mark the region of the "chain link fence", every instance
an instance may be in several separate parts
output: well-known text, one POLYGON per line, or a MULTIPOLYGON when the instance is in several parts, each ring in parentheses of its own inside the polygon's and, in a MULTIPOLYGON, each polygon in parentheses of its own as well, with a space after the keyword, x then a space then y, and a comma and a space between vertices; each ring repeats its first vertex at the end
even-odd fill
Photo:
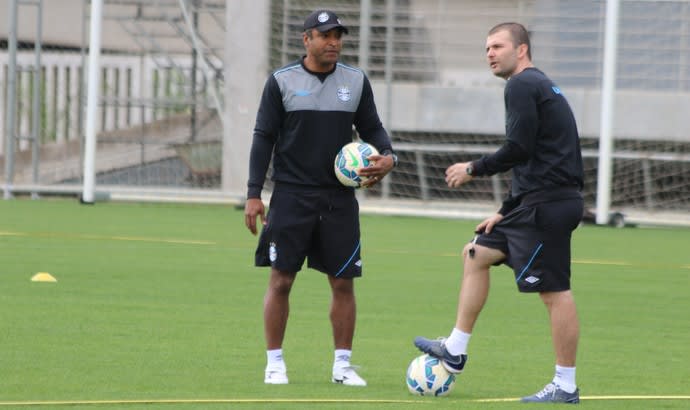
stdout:
MULTIPOLYGON (((602 0, 318 0, 270 0, 266 30, 269 34, 269 67, 274 69, 302 56, 301 30, 304 17, 318 7, 334 9, 351 31, 346 37, 342 61, 363 68, 372 81, 381 118, 391 134, 402 162, 383 184, 362 194, 365 205, 390 211, 397 207, 419 212, 435 208, 468 212, 493 210, 508 190, 509 175, 476 180, 459 191, 446 188, 443 178, 445 168, 454 162, 471 160, 496 149, 503 141, 503 81, 492 76, 485 63, 484 48, 487 30, 501 21, 519 21, 531 32, 534 63, 558 83, 574 108, 582 139, 586 170, 585 200, 589 208, 595 205, 606 1, 602 0)), ((97 187, 123 187, 144 192, 165 188, 177 192, 200 190, 220 193, 222 124, 217 113, 222 104, 225 30, 224 1, 195 0, 104 0, 102 99, 99 110, 99 143, 97 151, 97 187)), ((690 102, 690 1, 621 0, 616 75, 617 105, 614 131, 612 209, 640 218, 671 213, 671 222, 686 220, 690 206, 690 125, 686 110, 690 102)), ((40 104, 33 102, 36 26, 32 14, 18 28, 14 129, 7 129, 9 47, 0 50, 0 75, 2 79, 2 161, 14 157, 13 175, 7 176, 7 165, 0 169, 2 180, 15 185, 34 182, 53 192, 80 182, 84 92, 83 69, 89 0, 68 1, 80 15, 74 28, 75 43, 47 36, 41 37, 40 104), (31 139, 32 112, 39 111, 38 140, 31 139), (37 165, 31 162, 35 141, 40 145, 37 165), (8 136, 16 138, 11 153, 6 153, 8 136)), ((44 11, 52 12, 55 2, 43 2, 44 11)), ((251 139, 250 128, 243 133, 251 139)))

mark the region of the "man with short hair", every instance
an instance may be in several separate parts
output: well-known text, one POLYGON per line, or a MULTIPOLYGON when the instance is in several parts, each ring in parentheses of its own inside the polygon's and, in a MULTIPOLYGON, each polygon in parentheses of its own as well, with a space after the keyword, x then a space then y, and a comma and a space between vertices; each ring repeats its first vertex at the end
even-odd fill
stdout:
POLYGON ((477 226, 475 239, 463 248, 464 267, 455 326, 448 337, 435 340, 417 337, 414 343, 422 351, 440 359, 449 371, 460 374, 467 362, 467 347, 476 321, 488 297, 491 265, 504 263, 514 269, 517 290, 539 294, 548 311, 556 362, 554 379, 536 394, 522 398, 522 402, 548 402, 579 403, 579 392, 575 378, 575 363, 579 332, 579 325, 574 298, 570 289, 571 235, 579 224, 583 213, 583 169, 579 137, 573 113, 561 90, 542 72, 532 65, 529 35, 525 27, 517 23, 501 23, 490 30, 486 42, 486 56, 491 71, 497 76, 507 80, 504 93, 506 113, 506 142, 498 151, 474 161, 454 164, 446 169, 446 184, 454 189, 479 176, 487 176, 512 169, 511 191, 500 210, 477 226))
POLYGON ((245 212, 245 224, 252 234, 257 234, 257 217, 264 223, 255 256, 255 265, 272 267, 264 302, 264 327, 267 346, 267 362, 264 381, 268 384, 287 384, 288 380, 282 347, 289 314, 289 296, 297 274, 307 258, 309 267, 327 274, 332 296, 330 315, 335 349, 331 382, 351 386, 366 386, 366 382, 350 363, 356 316, 354 278, 361 276, 359 208, 353 188, 342 185, 336 178, 333 163, 338 151, 353 140, 353 125, 362 139, 376 147, 381 154, 367 157, 374 164, 358 171, 359 175, 369 177, 364 186, 374 185, 392 170, 397 161, 389 137, 378 116, 370 83, 361 70, 339 62, 343 35, 349 32, 334 12, 327 10, 317 10, 305 18, 302 37, 306 56, 273 72, 266 81, 257 115, 250 155, 248 190, 245 212), (267 171, 272 160, 274 188, 270 202, 270 210, 266 216, 261 194, 267 171))

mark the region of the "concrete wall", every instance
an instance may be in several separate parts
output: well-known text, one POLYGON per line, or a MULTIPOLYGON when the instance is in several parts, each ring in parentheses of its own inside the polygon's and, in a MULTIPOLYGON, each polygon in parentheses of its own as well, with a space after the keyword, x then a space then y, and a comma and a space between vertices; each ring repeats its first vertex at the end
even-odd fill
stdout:
MULTIPOLYGON (((81 32, 84 14, 82 8, 83 0, 43 0, 43 39, 47 43, 76 47, 81 46, 81 32)), ((34 41, 36 32, 36 6, 20 1, 18 7, 17 32, 19 41, 34 41)), ((9 31, 9 24, 8 17, 11 0, 0 0, 0 38, 6 38, 9 31)), ((104 37, 114 39, 118 37, 114 34, 105 33, 104 37)))
MULTIPOLYGON (((81 47, 84 41, 81 36, 86 33, 84 39, 88 43, 89 18, 91 5, 82 0, 42 0, 42 42, 46 45, 56 45, 64 47, 81 47)), ((144 51, 123 28, 117 19, 125 17, 130 19, 127 23, 130 30, 134 30, 132 22, 137 13, 137 7, 133 3, 119 4, 103 1, 102 46, 103 50, 122 51, 144 51)), ((181 37, 175 38, 176 30, 164 20, 157 22, 145 22, 137 28, 160 36, 155 38, 156 45, 170 54, 189 54, 190 45, 181 37)), ((36 37, 37 7, 29 2, 20 0, 18 4, 17 33, 19 41, 34 42, 36 37)), ((174 0, 140 0, 144 6, 142 12, 145 16, 168 17, 178 17, 181 13, 178 2, 174 0)), ((205 38, 213 40, 218 38, 218 43, 222 43, 224 32, 208 13, 199 13, 199 29, 205 38)), ((8 16, 11 0, 0 0, 0 39, 8 38, 9 26, 8 16)), ((141 41, 145 47, 150 45, 145 41, 141 41)))
MULTIPOLYGON (((384 124, 393 131, 447 132, 490 134, 504 134, 503 80, 500 85, 458 86, 427 86, 415 84, 394 84, 391 91, 392 103, 391 124, 384 124)), ((616 138, 690 141, 690 117, 688 108, 690 104, 690 94, 685 94, 642 91, 617 91, 614 133, 616 138)), ((576 116, 581 137, 599 137, 601 99, 599 89, 563 89, 576 116)), ((388 108, 386 83, 372 82, 380 114, 383 119, 388 108)))
POLYGON ((267 79, 268 43, 268 30, 264 30, 269 24, 269 0, 235 0, 227 3, 226 21, 228 29, 225 38, 225 101, 223 157, 226 161, 222 175, 222 189, 226 192, 232 192, 244 198, 248 176, 248 160, 256 115, 264 83, 267 79), (243 25, 242 22, 253 22, 249 25, 243 25))

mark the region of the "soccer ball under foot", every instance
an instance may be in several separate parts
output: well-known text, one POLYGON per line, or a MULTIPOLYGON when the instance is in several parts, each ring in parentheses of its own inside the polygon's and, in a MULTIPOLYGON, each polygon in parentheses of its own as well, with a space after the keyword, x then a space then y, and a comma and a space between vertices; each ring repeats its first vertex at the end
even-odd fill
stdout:
POLYGON ((424 354, 415 358, 408 367, 406 377, 406 382, 408 389, 412 394, 424 396, 443 396, 448 395, 455 385, 456 379, 456 375, 447 371, 439 359, 432 357, 427 354, 424 354))

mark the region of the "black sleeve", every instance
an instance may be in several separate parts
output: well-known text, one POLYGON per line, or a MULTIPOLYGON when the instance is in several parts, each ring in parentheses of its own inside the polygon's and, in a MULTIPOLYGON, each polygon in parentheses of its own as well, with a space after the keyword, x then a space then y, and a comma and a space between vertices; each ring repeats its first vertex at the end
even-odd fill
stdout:
POLYGON ((506 114, 506 138, 520 146, 529 156, 533 155, 536 144, 539 124, 540 124, 537 103, 538 99, 537 92, 534 86, 529 83, 518 78, 513 78, 507 83, 504 94, 506 114))
POLYGON ((508 140, 502 147, 493 154, 484 156, 472 163, 473 169, 473 175, 478 176, 492 175, 509 170, 516 165, 526 162, 529 157, 528 153, 519 145, 513 141, 508 140))
POLYGON ((392 151, 390 138, 383 126, 378 115, 371 85, 366 75, 364 79, 361 99, 357 110, 355 114, 354 124, 357 131, 362 139, 376 147, 380 153, 388 152, 392 151))
POLYGON ((274 77, 271 75, 266 82, 261 99, 257 114, 249 160, 249 174, 247 198, 260 198, 268 168, 270 163, 274 145, 279 134, 285 113, 284 107, 282 103, 282 98, 278 84, 274 77))

